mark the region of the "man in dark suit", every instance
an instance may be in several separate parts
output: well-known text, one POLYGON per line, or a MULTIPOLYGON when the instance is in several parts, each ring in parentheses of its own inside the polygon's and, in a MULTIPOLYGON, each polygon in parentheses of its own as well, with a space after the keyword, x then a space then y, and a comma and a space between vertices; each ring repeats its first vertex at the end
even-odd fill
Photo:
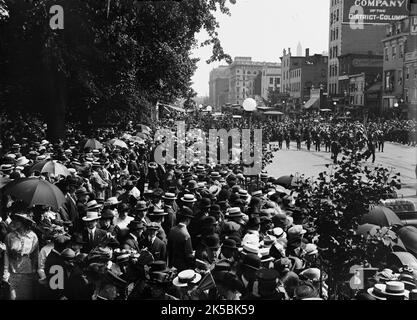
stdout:
POLYGON ((178 224, 172 228, 169 234, 168 239, 169 266, 177 268, 179 272, 186 269, 194 269, 195 260, 191 241, 191 237, 187 230, 187 226, 189 225, 191 220, 194 216, 192 211, 189 207, 184 207, 177 213, 177 220, 178 224))
POLYGON ((169 234, 170 231, 173 226, 175 226, 176 222, 176 212, 174 209, 173 204, 176 199, 176 198, 175 194, 171 193, 165 193, 164 197, 163 195, 162 197, 164 201, 164 210, 167 214, 164 219, 162 226, 166 234, 169 234))
POLYGON ((81 219, 86 223, 86 228, 83 232, 83 239, 86 243, 83 247, 83 253, 89 253, 93 249, 102 243, 107 237, 107 232, 104 230, 98 228, 98 224, 99 216, 98 212, 87 212, 86 216, 81 219))
POLYGON ((155 261, 156 260, 161 260, 165 261, 166 259, 166 246, 164 242, 156 236, 157 233, 161 226, 156 223, 153 222, 146 226, 146 237, 142 240, 140 244, 139 244, 141 248, 147 248, 147 249, 153 256, 155 261))
POLYGON ((81 227, 77 205, 75 192, 77 187, 77 180, 72 177, 68 177, 65 182, 67 191, 65 195, 65 202, 62 207, 61 216, 64 221, 66 220, 71 221, 72 225, 72 229, 76 231, 81 231, 81 227))
POLYGON ((142 221, 134 220, 128 224, 129 233, 124 243, 124 248, 127 249, 131 249, 135 250, 138 252, 142 251, 141 250, 140 243, 142 242, 143 238, 143 232, 145 228, 145 224, 142 221))

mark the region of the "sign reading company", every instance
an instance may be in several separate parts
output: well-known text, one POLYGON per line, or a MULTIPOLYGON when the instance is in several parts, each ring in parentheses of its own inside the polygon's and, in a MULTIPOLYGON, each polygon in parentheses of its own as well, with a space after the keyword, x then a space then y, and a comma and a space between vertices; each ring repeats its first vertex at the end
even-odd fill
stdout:
POLYGON ((349 23, 352 27, 352 29, 363 29, 363 24, 387 24, 408 17, 407 6, 407 0, 344 0, 344 8, 343 23, 349 23))

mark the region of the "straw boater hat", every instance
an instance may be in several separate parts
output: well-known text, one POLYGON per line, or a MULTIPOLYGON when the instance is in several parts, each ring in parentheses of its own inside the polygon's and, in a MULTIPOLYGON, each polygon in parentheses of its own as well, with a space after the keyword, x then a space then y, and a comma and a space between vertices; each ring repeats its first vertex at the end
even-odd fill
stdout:
POLYGON ((112 206, 114 206, 119 204, 123 201, 120 201, 116 198, 118 197, 112 197, 108 198, 106 202, 104 204, 105 207, 112 206))
POLYGON ((12 220, 13 219, 19 220, 24 223, 26 224, 33 225, 35 224, 35 221, 31 219, 29 215, 26 213, 16 213, 11 216, 12 220))
POLYGON ((87 210, 89 211, 93 211, 97 209, 100 209, 104 206, 100 204, 95 200, 92 200, 87 203, 87 210))
POLYGON ((231 209, 230 207, 227 213, 226 218, 230 218, 241 217, 245 215, 242 213, 240 208, 238 207, 232 207, 231 209))
POLYGON ((163 199, 168 200, 176 200, 177 198, 174 193, 165 193, 162 197, 163 199))
POLYGON ((185 194, 181 199, 181 201, 186 202, 190 202, 188 203, 195 202, 197 201, 194 195, 192 194, 185 194))
POLYGON ((88 221, 92 221, 100 219, 99 213, 94 211, 88 211, 85 217, 82 218, 82 220, 87 222, 88 221))
POLYGON ((385 284, 377 283, 373 288, 369 288, 367 291, 371 296, 379 300, 403 300, 408 299, 409 295, 409 291, 405 289, 405 285, 403 282, 395 281, 389 281, 385 284))
POLYGON ((185 270, 179 273, 178 275, 173 281, 174 286, 179 287, 186 287, 191 284, 192 285, 197 284, 201 279, 201 275, 190 269, 191 270, 185 270))

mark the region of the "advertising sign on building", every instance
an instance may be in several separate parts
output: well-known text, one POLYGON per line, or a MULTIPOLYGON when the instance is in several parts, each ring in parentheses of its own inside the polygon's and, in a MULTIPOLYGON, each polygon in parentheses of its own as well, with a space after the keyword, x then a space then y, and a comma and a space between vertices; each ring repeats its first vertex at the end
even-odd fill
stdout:
POLYGON ((344 0, 344 6, 343 23, 350 24, 352 29, 363 29, 365 24, 387 24, 408 17, 407 4, 407 0, 344 0))

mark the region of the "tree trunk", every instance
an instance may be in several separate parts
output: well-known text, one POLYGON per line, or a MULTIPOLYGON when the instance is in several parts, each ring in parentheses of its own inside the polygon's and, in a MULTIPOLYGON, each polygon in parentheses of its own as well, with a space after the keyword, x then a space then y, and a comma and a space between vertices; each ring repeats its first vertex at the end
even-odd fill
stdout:
POLYGON ((49 71, 48 77, 49 81, 49 88, 47 89, 47 93, 49 97, 48 101, 48 105, 46 117, 47 125, 47 137, 51 142, 55 142, 59 139, 65 139, 65 123, 66 101, 66 83, 64 73, 53 70, 55 71, 49 71))

